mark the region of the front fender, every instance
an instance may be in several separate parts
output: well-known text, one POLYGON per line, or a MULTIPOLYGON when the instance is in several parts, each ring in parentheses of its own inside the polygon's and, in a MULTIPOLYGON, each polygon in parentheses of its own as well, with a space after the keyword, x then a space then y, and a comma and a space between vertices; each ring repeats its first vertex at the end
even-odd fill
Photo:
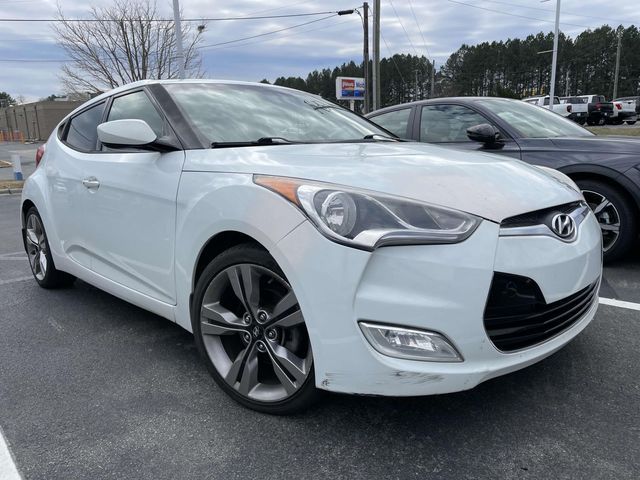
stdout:
POLYGON ((254 184, 251 174, 243 174, 208 172, 183 172, 178 190, 177 203, 176 240, 176 285, 177 295, 176 318, 177 323, 187 330, 192 332, 189 307, 189 299, 192 292, 194 270, 203 247, 212 237, 223 232, 233 231, 247 235, 255 240, 268 250, 278 263, 282 266, 282 257, 277 245, 280 240, 304 221, 305 217, 299 210, 281 197, 266 189, 254 184))

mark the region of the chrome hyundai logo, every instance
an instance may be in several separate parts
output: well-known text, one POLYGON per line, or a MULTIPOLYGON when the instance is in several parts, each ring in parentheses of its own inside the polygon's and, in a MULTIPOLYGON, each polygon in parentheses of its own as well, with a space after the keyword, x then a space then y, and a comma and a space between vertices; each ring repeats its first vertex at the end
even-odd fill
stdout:
POLYGON ((569 238, 574 234, 575 230, 575 223, 572 217, 566 214, 557 214, 552 218, 551 225, 552 230, 558 237, 563 238, 569 238))

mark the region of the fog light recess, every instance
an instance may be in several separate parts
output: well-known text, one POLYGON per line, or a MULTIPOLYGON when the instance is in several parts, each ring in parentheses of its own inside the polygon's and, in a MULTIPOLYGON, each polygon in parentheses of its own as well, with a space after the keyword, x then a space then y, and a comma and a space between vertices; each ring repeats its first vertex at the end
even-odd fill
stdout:
POLYGON ((459 362, 464 361, 462 357, 451 343, 441 334, 434 332, 366 322, 358 322, 364 335, 374 349, 380 353, 391 357, 414 360, 444 362, 459 362))

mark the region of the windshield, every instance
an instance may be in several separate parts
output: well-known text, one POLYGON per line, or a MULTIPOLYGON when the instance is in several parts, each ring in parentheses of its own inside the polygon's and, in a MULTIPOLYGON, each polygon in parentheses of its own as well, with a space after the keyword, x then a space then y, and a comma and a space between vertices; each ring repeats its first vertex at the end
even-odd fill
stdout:
POLYGON ((521 138, 542 138, 565 137, 581 137, 592 136, 593 134, 572 121, 552 112, 547 108, 537 107, 518 100, 496 99, 480 99, 479 102, 504 121, 518 133, 521 138))
POLYGON ((210 143, 227 142, 254 142, 260 139, 278 137, 293 142, 331 142, 347 140, 362 140, 365 136, 374 135, 389 136, 389 133, 354 113, 317 96, 298 91, 257 85, 208 83, 177 83, 163 85, 195 129, 210 143))

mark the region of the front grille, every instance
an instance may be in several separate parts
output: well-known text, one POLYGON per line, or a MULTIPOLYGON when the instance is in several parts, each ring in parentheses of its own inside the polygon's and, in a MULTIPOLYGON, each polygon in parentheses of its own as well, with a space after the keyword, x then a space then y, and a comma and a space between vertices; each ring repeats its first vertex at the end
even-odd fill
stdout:
POLYGON ((495 272, 484 314, 484 325, 489 338, 498 349, 506 352, 518 350, 538 344, 550 339, 566 330, 582 317, 592 305, 597 294, 597 281, 574 294, 552 303, 547 304, 537 284, 531 278, 495 272))
POLYGON ((530 226, 546 224, 546 225, 550 225, 552 217, 559 213, 571 213, 578 208, 583 205, 583 202, 579 201, 547 208, 522 214, 504 219, 501 223, 501 228, 509 228, 530 226))

